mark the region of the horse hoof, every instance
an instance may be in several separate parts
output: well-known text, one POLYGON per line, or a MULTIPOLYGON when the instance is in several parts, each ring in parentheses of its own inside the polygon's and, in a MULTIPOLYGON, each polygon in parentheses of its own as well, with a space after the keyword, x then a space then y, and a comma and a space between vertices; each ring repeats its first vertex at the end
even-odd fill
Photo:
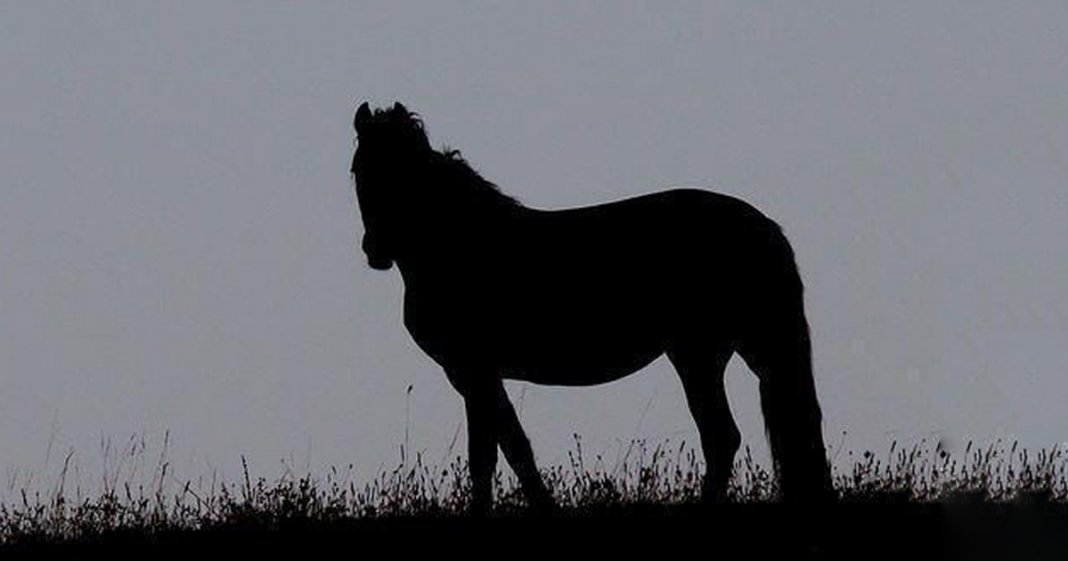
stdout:
POLYGON ((530 513, 537 516, 550 516, 558 511, 558 507, 554 500, 548 495, 532 499, 528 499, 530 513))

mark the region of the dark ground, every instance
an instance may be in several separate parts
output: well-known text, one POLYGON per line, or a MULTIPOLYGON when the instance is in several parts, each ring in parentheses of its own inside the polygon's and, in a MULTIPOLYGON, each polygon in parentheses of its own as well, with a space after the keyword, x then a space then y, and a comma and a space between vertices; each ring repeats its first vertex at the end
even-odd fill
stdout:
POLYGON ((535 518, 518 516, 475 519, 457 517, 350 520, 329 523, 294 520, 273 528, 231 526, 209 530, 139 534, 110 534, 84 544, 23 544, 0 549, 0 559, 20 557, 77 559, 160 558, 205 559, 225 558, 258 559, 364 559, 368 558, 451 559, 461 555, 500 556, 520 555, 524 559, 673 557, 763 559, 770 555, 785 559, 1068 559, 1068 505, 1056 504, 846 504, 819 511, 789 508, 775 504, 739 504, 710 507, 633 507, 623 510, 535 518))

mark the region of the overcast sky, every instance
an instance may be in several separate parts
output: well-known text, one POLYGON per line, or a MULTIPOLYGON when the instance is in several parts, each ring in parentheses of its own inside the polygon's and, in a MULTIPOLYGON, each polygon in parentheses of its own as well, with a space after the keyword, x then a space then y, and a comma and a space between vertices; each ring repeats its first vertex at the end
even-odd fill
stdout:
MULTIPOLYGON (((235 473, 243 453, 257 474, 279 474, 283 460, 300 470, 355 463, 366 477, 397 462, 407 426, 410 447, 439 462, 462 423, 462 404, 438 368, 415 347, 401 325, 400 277, 368 269, 357 244, 362 230, 348 169, 354 143, 351 120, 358 101, 381 105, 400 100, 424 117, 434 144, 456 147, 488 178, 532 207, 561 208, 610 200, 679 185, 699 185, 745 198, 782 224, 794 245, 804 280, 828 445, 839 462, 849 450, 886 450, 891 440, 1016 438, 1035 448, 1068 440, 1068 156, 1068 4, 1061 2, 851 2, 537 3, 4 2, 0 8, 0 468, 6 478, 52 473, 70 449, 88 474, 102 465, 101 439, 122 442, 135 434, 157 443, 170 430, 170 457, 180 477, 235 473)), ((610 463, 630 438, 696 440, 678 380, 663 359, 634 377, 588 390, 510 385, 542 465, 564 462, 574 433, 610 463)), ((727 375, 731 400, 747 444, 765 450, 753 378, 736 357, 727 375)))

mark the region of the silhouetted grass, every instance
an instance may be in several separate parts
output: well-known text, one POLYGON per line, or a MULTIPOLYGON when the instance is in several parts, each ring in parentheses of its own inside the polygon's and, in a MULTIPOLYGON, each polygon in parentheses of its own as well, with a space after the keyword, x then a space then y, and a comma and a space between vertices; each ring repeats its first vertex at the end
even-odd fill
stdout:
MULTIPOLYGON (((353 468, 332 469, 320 476, 285 476, 273 481, 251 475, 246 464, 240 481, 182 484, 179 491, 166 491, 169 466, 161 457, 149 483, 119 482, 115 474, 104 474, 105 489, 89 497, 66 489, 67 463, 52 492, 20 490, 15 501, 0 506, 0 545, 91 543, 118 535, 149 541, 162 534, 210 532, 221 529, 273 531, 289 528, 328 527, 359 522, 462 518, 468 501, 468 475, 464 461, 456 459, 447 465, 428 465, 420 454, 412 459, 368 482, 356 483, 353 468)), ((959 457, 925 441, 906 448, 893 445, 887 454, 859 453, 846 470, 835 470, 834 479, 844 505, 1042 504, 1068 506, 1068 462, 1059 447, 1033 453, 999 441, 983 447, 970 444, 959 457)), ((701 462, 695 450, 684 443, 651 445, 643 441, 632 442, 622 460, 609 464, 600 456, 587 457, 578 438, 567 465, 544 469, 544 478, 561 506, 559 517, 611 516, 655 512, 688 513, 699 507, 701 462)), ((753 460, 747 449, 737 463, 728 501, 741 506, 774 504, 778 493, 769 469, 753 460)), ((495 518, 525 517, 524 501, 513 478, 497 472, 495 518)))

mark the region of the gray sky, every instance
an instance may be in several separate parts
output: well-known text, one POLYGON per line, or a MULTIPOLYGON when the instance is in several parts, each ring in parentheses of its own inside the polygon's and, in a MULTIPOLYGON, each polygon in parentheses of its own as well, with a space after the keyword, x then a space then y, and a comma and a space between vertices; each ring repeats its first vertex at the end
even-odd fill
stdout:
MULTIPOLYGON (((408 426, 411 446, 438 462, 462 421, 461 403, 437 367, 411 343, 400 322, 400 278, 368 269, 356 243, 362 230, 347 169, 353 147, 352 112, 360 99, 380 105, 400 100, 424 116, 434 143, 457 147, 487 177, 532 206, 554 208, 594 203, 678 185, 700 185, 746 198, 782 224, 793 241, 805 281, 828 445, 881 450, 892 440, 1017 438, 1030 447, 1068 441, 1068 305, 1068 188, 1068 3, 922 2, 476 3, 4 3, 0 8, 0 444, 4 476, 53 472, 71 448, 87 474, 102 467, 101 439, 143 435, 154 443, 171 431, 170 457, 180 477, 236 473, 243 453, 258 474, 279 474, 283 459, 301 469, 355 463, 365 476, 395 463, 408 426)), ((630 438, 696 440, 678 381, 663 359, 635 377, 587 390, 510 385, 542 465, 563 462, 576 432, 610 463, 630 438)), ((736 358, 728 375, 730 396, 747 444, 765 450, 753 379, 736 358)))

